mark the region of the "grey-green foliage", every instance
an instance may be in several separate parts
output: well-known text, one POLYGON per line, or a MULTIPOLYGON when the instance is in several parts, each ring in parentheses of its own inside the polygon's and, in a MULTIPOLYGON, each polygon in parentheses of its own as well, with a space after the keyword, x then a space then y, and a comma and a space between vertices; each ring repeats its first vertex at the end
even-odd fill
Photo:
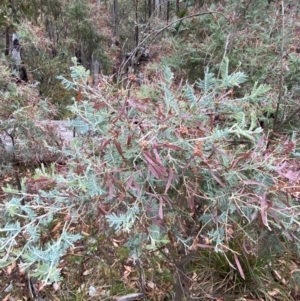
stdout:
POLYGON ((158 104, 146 106, 132 98, 109 102, 110 92, 108 84, 99 94, 84 83, 89 75, 74 59, 70 80, 60 77, 66 88, 81 89, 82 101, 76 102, 69 108, 77 117, 73 124, 78 129, 76 137, 63 149, 66 167, 61 173, 53 167, 37 169, 31 190, 23 183, 21 193, 9 187, 5 188, 6 193, 12 195, 1 206, 1 241, 2 267, 17 259, 29 272, 48 283, 60 279, 57 267, 59 260, 80 237, 77 231, 70 233, 69 226, 80 224, 80 218, 93 218, 101 206, 108 206, 110 211, 105 218, 111 229, 125 232, 129 239, 126 245, 135 256, 140 256, 145 248, 154 249, 169 242, 168 235, 173 235, 173 239, 187 248, 192 247, 194 232, 182 231, 186 224, 197 224, 200 219, 204 224, 201 234, 206 235, 213 243, 216 251, 221 252, 226 239, 224 228, 230 220, 238 223, 240 216, 247 219, 249 227, 253 226, 250 217, 260 211, 256 202, 245 205, 249 196, 240 191, 241 183, 254 182, 243 186, 253 194, 262 194, 275 184, 270 175, 274 168, 271 154, 265 161, 260 154, 266 143, 258 142, 263 138, 262 129, 255 123, 255 114, 251 113, 251 105, 267 91, 268 87, 255 85, 249 97, 233 98, 227 92, 233 87, 237 87, 247 78, 241 71, 228 74, 228 61, 225 57, 221 79, 217 79, 207 68, 203 80, 198 80, 194 86, 187 84, 177 92, 173 87, 173 76, 171 68, 164 68, 165 78, 157 87, 163 95, 158 104), (39 245, 40 237, 60 220, 61 224, 60 234, 53 238, 49 237, 44 245, 39 245), (226 123, 218 122, 211 128, 209 114, 224 114, 228 119, 226 123), (200 206, 198 211, 190 214, 195 198, 200 206), (245 153, 249 150, 257 160, 248 159, 245 153), (95 104, 95 94, 100 105, 100 109, 95 104), (235 141, 243 147, 234 147, 235 141), (196 132, 190 135, 189 128, 196 132), (66 215, 65 219, 59 218, 66 215))
MULTIPOLYGON (((173 78, 172 70, 168 67, 164 69, 165 82, 161 83, 161 87, 164 97, 165 109, 164 113, 171 111, 176 116, 169 119, 176 123, 176 117, 188 110, 192 109, 194 113, 193 118, 204 113, 207 107, 214 108, 214 102, 221 89, 227 89, 233 87, 237 87, 246 80, 246 75, 242 72, 235 72, 228 75, 228 70, 229 60, 225 58, 221 75, 221 79, 216 79, 216 77, 206 69, 204 79, 197 81, 196 85, 201 89, 201 95, 195 95, 195 91, 193 87, 187 84, 183 90, 183 95, 187 98, 188 102, 187 106, 182 102, 178 101, 175 94, 170 89, 173 78)), ((203 139, 209 149, 215 142, 232 137, 243 137, 251 141, 255 142, 262 130, 255 125, 255 115, 247 116, 241 109, 236 114, 232 114, 232 122, 230 127, 223 129, 216 127, 211 134, 203 139)), ((226 212, 228 203, 231 213, 235 212, 236 208, 229 202, 227 196, 231 194, 230 187, 221 191, 216 189, 215 180, 211 177, 211 173, 202 171, 202 175, 205 179, 207 195, 214 199, 220 199, 220 207, 226 212), (222 198, 219 197, 220 194, 225 196, 222 198)), ((132 208, 127 208, 124 213, 120 214, 113 213, 107 216, 110 225, 117 230, 130 231, 136 235, 138 234, 132 226, 138 221, 132 215, 132 208)), ((153 224, 149 226, 147 235, 149 243, 148 248, 156 246, 167 242, 166 234, 164 230, 153 224)), ((185 164, 174 154, 160 152, 164 167, 168 165, 166 158, 170 157, 178 174, 182 173, 182 168, 179 164, 185 164)), ((168 141, 186 149, 192 148, 189 142, 179 139, 172 134, 169 135, 168 141)), ((211 236, 211 239, 216 241, 217 245, 224 241, 224 232, 222 228, 220 230, 216 229, 211 236)), ((151 177, 147 180, 151 187, 164 187, 165 183, 161 180, 151 177)), ((177 234, 176 237, 182 243, 187 243, 191 238, 184 239, 174 225, 172 231, 177 234)), ((238 184, 238 178, 234 173, 228 180, 229 186, 234 187, 238 184)), ((225 103, 220 112, 231 113, 231 104, 225 103)), ((144 178, 140 178, 134 177, 134 180, 142 185, 144 178)), ((238 98, 233 105, 242 104, 244 100, 238 98)), ((226 164, 226 159, 221 156, 221 160, 229 167, 229 160, 226 164)), ((169 218, 174 218, 174 213, 167 213, 169 218)), ((148 141, 154 136, 149 132, 148 141)), ((155 136, 158 141, 163 138, 159 136, 155 136)), ((139 217, 142 211, 136 213, 139 217)), ((219 220, 224 222, 226 215, 224 218, 219 220)), ((127 245, 131 247, 130 240, 127 245)), ((126 157, 129 152, 124 152, 126 157)), ((143 239, 144 243, 148 240, 143 239)))
MULTIPOLYGON (((84 176, 78 176, 70 163, 70 174, 62 175, 57 173, 54 164, 47 168, 43 166, 35 171, 35 176, 30 185, 24 178, 21 183, 21 192, 8 185, 2 188, 9 197, 0 206, 0 226, 1 230, 0 241, 0 251, 1 257, 0 266, 4 267, 14 261, 18 260, 22 269, 26 270, 29 274, 42 280, 45 284, 60 281, 60 272, 57 267, 61 258, 70 247, 74 247, 74 243, 80 239, 81 235, 77 233, 71 233, 69 229, 72 223, 76 220, 79 208, 91 197, 101 196, 105 191, 100 184, 90 162, 79 152, 82 142, 78 139, 74 139, 70 148, 65 148, 63 156, 70 156, 70 158, 83 159, 86 163, 84 176), (61 227, 58 234, 53 240, 50 234, 46 239, 47 233, 58 223, 61 227), (65 189, 75 193, 81 192, 73 202, 66 194, 65 189), (41 245, 42 234, 46 243, 41 245), (63 220, 59 217, 66 215, 69 217, 63 220), (62 190, 58 189, 56 185, 60 186, 62 190)), ((28 132, 31 126, 34 130, 34 120, 29 120, 21 108, 14 112, 15 119, 13 123, 1 124, 7 131, 13 131, 17 138, 14 152, 18 150, 20 139, 24 139, 24 143, 30 144, 28 132), (24 138, 19 132, 24 130, 24 138), (14 124, 19 126, 16 131, 14 124), (24 122, 24 129, 21 127, 24 122), (7 127, 11 126, 12 130, 7 127)), ((102 116, 95 116, 91 111, 91 106, 85 102, 80 107, 82 118, 74 122, 80 133, 86 133, 83 123, 93 133, 97 130, 104 130, 105 123, 102 116), (88 120, 87 124, 81 121, 88 120)), ((76 70, 71 69, 74 83, 63 78, 64 87, 71 88, 78 87, 82 81, 87 79, 89 73, 81 66, 77 66, 77 60, 73 59, 76 70)), ((58 151, 54 147, 47 144, 48 138, 44 136, 46 132, 35 130, 35 137, 39 135, 44 142, 44 147, 52 152, 58 151)))
POLYGON ((222 81, 220 87, 223 88, 239 87, 240 84, 245 82, 247 78, 246 74, 243 72, 238 71, 231 74, 229 74, 229 61, 228 57, 225 57, 220 67, 221 74, 222 78, 222 81))
POLYGON ((131 231, 136 219, 140 211, 137 206, 132 206, 134 207, 128 207, 126 213, 117 215, 114 213, 107 215, 106 218, 110 226, 110 227, 114 228, 118 231, 121 230, 126 232, 130 232, 131 231))
POLYGON ((215 86, 216 79, 213 73, 209 72, 209 68, 207 67, 205 68, 204 79, 202 80, 198 80, 197 82, 197 86, 202 90, 205 95, 211 91, 215 86))
MULTIPOLYGON (((61 279, 59 270, 57 268, 60 258, 64 255, 68 248, 72 246, 82 236, 78 234, 73 234, 68 231, 73 218, 69 221, 65 222, 61 233, 57 240, 50 241, 45 245, 40 245, 41 232, 45 231, 51 225, 55 225, 56 221, 55 217, 59 212, 60 214, 66 209, 71 210, 72 206, 69 205, 66 198, 58 195, 56 197, 49 193, 43 192, 44 198, 41 198, 37 193, 31 196, 30 202, 25 201, 28 194, 25 189, 20 192, 4 203, 1 207, 1 226, 0 249, 1 257, 0 266, 3 267, 16 260, 20 261, 22 269, 27 271, 29 275, 36 276, 46 284, 48 283, 57 282, 61 279)), ((53 180, 59 178, 57 175, 49 174, 44 169, 43 176, 53 180)), ((17 191, 8 186, 3 188, 4 192, 14 195, 17 191)))

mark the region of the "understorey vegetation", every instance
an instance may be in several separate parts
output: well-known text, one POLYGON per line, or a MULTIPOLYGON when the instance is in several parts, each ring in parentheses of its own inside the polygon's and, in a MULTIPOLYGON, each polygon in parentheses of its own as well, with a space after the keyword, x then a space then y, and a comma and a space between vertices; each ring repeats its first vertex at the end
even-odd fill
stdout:
MULTIPOLYGON (((63 1, 56 2, 69 9, 69 13, 54 12, 45 4, 49 14, 46 29, 41 26, 39 18, 26 26, 12 25, 22 34, 25 55, 37 69, 28 70, 29 83, 14 81, 9 60, 3 56, 0 61, 0 162, 1 182, 0 219, 0 275, 10 286, 2 283, 5 300, 15 300, 21 294, 15 278, 27 284, 22 286, 31 299, 88 300, 112 300, 121 296, 137 300, 295 300, 300 296, 299 190, 300 176, 298 73, 300 61, 294 33, 299 31, 298 4, 262 1, 255 7, 251 1, 235 1, 231 0, 181 4, 173 2, 156 10, 135 4, 135 15, 129 10, 124 14, 135 18, 134 39, 126 36, 126 27, 132 28, 132 18, 120 28, 121 35, 98 32, 101 24, 90 22, 96 19, 92 9, 99 6, 92 1, 88 5, 63 1), (53 24, 67 36, 57 34, 57 44, 44 35, 53 24), (126 67, 140 49, 146 50, 147 59, 135 63, 133 68, 126 67), (68 39, 65 18, 75 23, 68 39), (128 41, 121 58, 118 43, 128 41), (109 47, 97 44, 110 39, 114 41, 109 47), (103 67, 102 72, 95 72, 95 61, 103 67), (59 51, 60 55, 46 55, 49 49, 59 51), (144 12, 147 20, 137 18, 144 12), (38 56, 29 56, 33 49, 38 56), (127 50, 133 45, 130 57, 127 50), (36 33, 36 41, 29 42, 36 33), (35 84, 34 76, 41 81, 35 84), (56 72, 50 65, 58 66, 56 72), (45 32, 38 32, 39 25, 45 32)), ((23 13, 34 20, 42 11, 28 11, 19 3, 23 13)), ((8 24, 5 9, 0 6, 1 24, 8 24)), ((110 9, 109 3, 97 11, 110 9)), ((114 17, 117 8, 114 1, 114 17)))

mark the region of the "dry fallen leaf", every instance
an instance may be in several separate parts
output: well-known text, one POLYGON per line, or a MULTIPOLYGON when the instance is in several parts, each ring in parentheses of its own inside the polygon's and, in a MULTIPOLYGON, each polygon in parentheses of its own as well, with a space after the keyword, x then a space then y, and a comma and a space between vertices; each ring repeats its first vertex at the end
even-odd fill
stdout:
POLYGON ((268 291, 269 296, 273 297, 279 294, 280 293, 279 289, 275 288, 274 290, 270 291, 268 291))
POLYGON ((124 271, 123 275, 123 279, 126 280, 127 280, 128 277, 131 273, 128 271, 124 271))
POLYGON ((131 273, 132 271, 132 267, 127 265, 124 265, 125 270, 126 270, 131 273))
POLYGON ((44 284, 40 281, 37 281, 35 285, 37 290, 40 291, 41 291, 45 288, 44 284))
POLYGON ((85 276, 91 274, 93 272, 94 268, 90 268, 92 269, 89 269, 83 272, 84 277, 85 276))
POLYGON ((85 236, 90 236, 90 234, 84 231, 81 231, 81 234, 85 236))
POLYGON ((58 222, 53 228, 51 231, 51 233, 54 233, 61 227, 62 223, 63 222, 58 222))
POLYGON ((287 281, 283 278, 282 277, 278 271, 274 270, 273 271, 274 273, 277 279, 277 280, 281 281, 283 285, 286 285, 287 283, 287 281))

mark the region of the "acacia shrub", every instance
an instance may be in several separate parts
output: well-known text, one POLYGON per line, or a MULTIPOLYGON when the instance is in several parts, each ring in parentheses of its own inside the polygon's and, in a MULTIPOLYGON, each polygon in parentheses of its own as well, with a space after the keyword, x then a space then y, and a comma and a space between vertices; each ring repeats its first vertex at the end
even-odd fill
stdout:
POLYGON ((139 88, 135 86, 129 97, 127 91, 116 91, 104 76, 95 88, 85 84, 89 74, 74 58, 71 70, 72 81, 59 76, 66 89, 78 91, 78 97, 69 108, 77 117, 73 122, 77 136, 64 148, 65 168, 59 168, 53 164, 50 169, 39 169, 31 181, 30 199, 23 205, 22 200, 29 197, 25 184, 22 191, 17 193, 11 187, 5 188, 8 197, 2 206, 2 222, 1 251, 3 255, 2 266, 18 258, 29 274, 41 278, 46 284, 60 280, 58 265, 60 259, 80 238, 81 222, 104 224, 103 215, 111 230, 117 231, 127 238, 127 245, 132 257, 141 258, 147 251, 161 248, 195 254, 207 249, 224 255, 231 268, 235 269, 240 279, 245 279, 245 266, 241 262, 240 248, 244 248, 254 256, 259 256, 265 244, 256 244, 264 231, 277 237, 286 237, 294 249, 298 250, 298 235, 299 223, 296 218, 299 213, 296 204, 296 185, 299 181, 299 162, 293 158, 297 153, 298 140, 276 135, 271 142, 258 124, 254 109, 267 95, 269 87, 256 83, 249 93, 239 98, 233 97, 232 88, 239 88, 248 78, 240 71, 229 74, 229 61, 226 57, 221 65, 221 78, 217 79, 207 68, 204 78, 195 82, 196 88, 188 83, 179 88, 173 84, 174 75, 168 67, 157 73, 158 81, 151 86, 156 88, 156 103, 149 97, 137 98, 139 88), (54 222, 60 221, 62 231, 53 238, 42 239, 39 233, 49 232, 54 222), (30 235, 31 239, 24 241, 24 233, 30 235))
MULTIPOLYGON (((298 94, 297 72, 298 56, 297 35, 294 33, 298 31, 297 13, 297 3, 284 3, 284 12, 278 3, 267 4, 267 1, 253 2, 246 1, 238 3, 234 1, 225 1, 224 6, 213 3, 207 3, 200 9, 205 12, 217 10, 218 14, 207 14, 185 20, 181 24, 182 30, 174 37, 170 35, 163 38, 160 46, 161 62, 173 67, 179 77, 187 74, 191 82, 203 76, 203 69, 198 66, 209 66, 214 73, 219 72, 219 65, 224 55, 229 57, 232 70, 238 65, 242 63, 243 69, 249 77, 249 81, 234 93, 245 94, 256 81, 271 85, 273 93, 268 96, 274 100, 257 109, 257 113, 264 122, 264 128, 274 129, 274 119, 270 123, 263 115, 273 116, 278 106, 279 112, 275 121, 277 129, 280 124, 280 131, 288 131, 292 128, 297 130, 298 124, 298 115, 293 113, 299 110, 299 106, 295 100, 298 94)), ((189 7, 190 15, 200 11, 189 7)))

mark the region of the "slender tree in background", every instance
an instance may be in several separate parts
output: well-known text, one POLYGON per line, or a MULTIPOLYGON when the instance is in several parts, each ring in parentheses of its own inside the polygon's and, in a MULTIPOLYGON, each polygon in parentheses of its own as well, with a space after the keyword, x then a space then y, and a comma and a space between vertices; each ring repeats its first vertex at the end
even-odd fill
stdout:
POLYGON ((152 3, 152 13, 154 13, 156 9, 156 0, 153 0, 152 3))
POLYGON ((115 37, 118 41, 120 37, 119 30, 119 5, 118 0, 113 0, 113 7, 114 23, 114 31, 115 37))
POLYGON ((176 14, 178 17, 180 9, 179 0, 176 0, 176 14))
POLYGON ((139 29, 138 14, 138 0, 135 0, 135 46, 137 47, 139 43, 139 29))
POLYGON ((5 30, 5 41, 6 39, 5 48, 5 54, 6 56, 9 55, 10 43, 9 35, 10 29, 10 28, 8 25, 5 30))
POLYGON ((169 22, 170 8, 170 0, 168 0, 167 3, 167 9, 166 13, 167 19, 167 25, 169 22))
POLYGON ((148 0, 148 14, 149 20, 151 18, 152 10, 152 0, 148 0))

